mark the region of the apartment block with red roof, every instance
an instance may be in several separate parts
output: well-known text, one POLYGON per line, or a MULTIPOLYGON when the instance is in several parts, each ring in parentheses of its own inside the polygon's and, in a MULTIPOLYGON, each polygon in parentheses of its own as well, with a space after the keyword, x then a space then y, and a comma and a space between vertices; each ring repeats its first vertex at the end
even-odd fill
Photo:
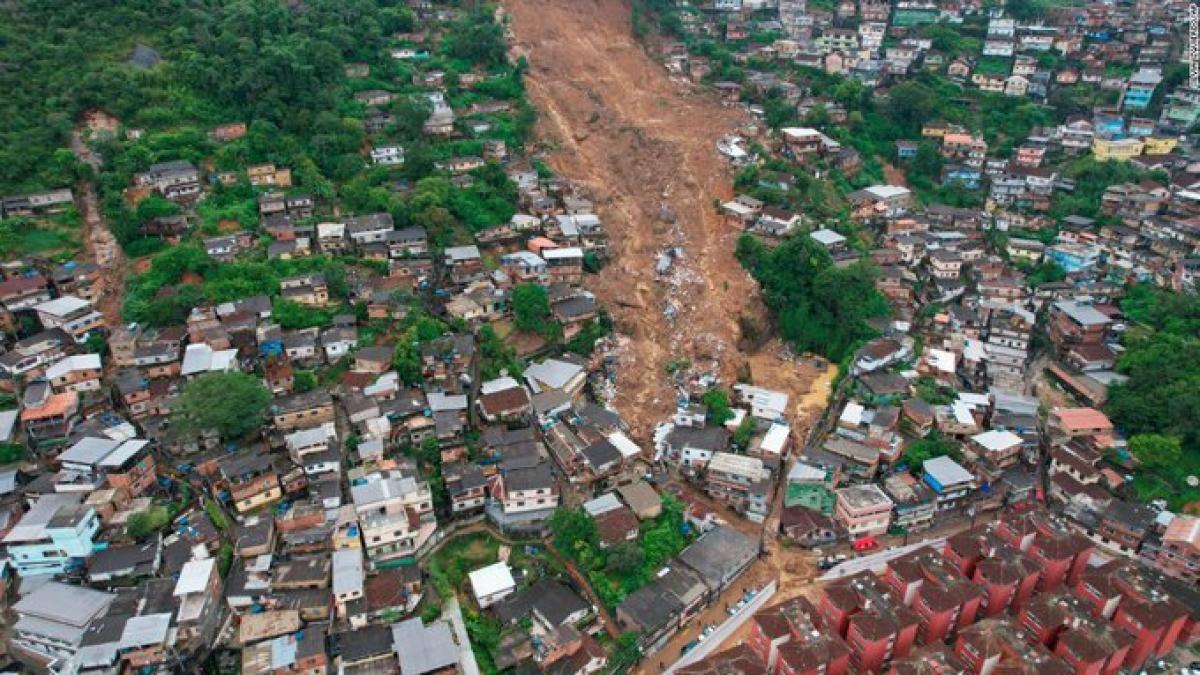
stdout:
POLYGON ((1028 673, 1040 675, 1071 675, 1075 672, 1070 665, 1038 643, 1029 641, 1025 633, 1006 618, 993 618, 976 623, 961 632, 954 644, 954 653, 962 663, 965 671, 974 675, 984 675, 996 672, 1015 673, 1028 673))
POLYGON ((842 675, 849 670, 849 649, 840 637, 827 631, 821 615, 805 597, 798 597, 760 611, 752 618, 750 635, 744 643, 767 666, 764 672, 776 675, 842 675))
POLYGON ((966 578, 933 547, 923 548, 891 561, 881 579, 890 586, 906 605, 919 615, 918 641, 922 644, 941 642, 956 631, 974 622, 984 595, 980 588, 966 578))
POLYGON ((924 647, 903 658, 894 660, 887 675, 956 675, 962 672, 963 666, 951 648, 943 644, 937 644, 924 647))
POLYGON ((1067 593, 1055 593, 1036 597, 1018 616, 1018 623, 1032 638, 1066 661, 1075 671, 1076 675, 1113 675, 1123 666, 1133 641, 1132 635, 1102 620, 1091 616, 1086 601, 1067 593))
POLYGON ((835 582, 826 588, 820 606, 820 612, 827 625, 845 638, 850 650, 850 663, 855 670, 862 672, 880 673, 891 659, 906 655, 914 645, 921 618, 910 609, 883 583, 870 573, 864 572, 835 582))
POLYGON ((980 611, 984 616, 995 617, 1010 609, 1017 609, 1026 604, 1035 592, 1040 576, 1038 568, 1017 550, 999 540, 994 540, 991 544, 987 557, 976 565, 972 580, 982 588, 985 594, 985 599, 980 611))
POLYGON ((1094 616, 1107 618, 1134 637, 1134 642, 1125 659, 1124 668, 1138 670, 1152 657, 1160 657, 1171 651, 1182 639, 1187 641, 1194 632, 1195 622, 1188 607, 1172 597, 1149 571, 1125 560, 1115 560, 1098 567, 1084 571, 1073 592, 1090 607, 1094 616))
POLYGON ((1037 530, 1037 536, 1027 552, 1028 557, 1042 570, 1038 589, 1044 592, 1052 590, 1064 582, 1069 585, 1074 584, 1085 569, 1096 547, 1089 539, 1070 529, 1063 523, 1052 519, 1045 514, 1032 514, 1032 519, 1037 530))

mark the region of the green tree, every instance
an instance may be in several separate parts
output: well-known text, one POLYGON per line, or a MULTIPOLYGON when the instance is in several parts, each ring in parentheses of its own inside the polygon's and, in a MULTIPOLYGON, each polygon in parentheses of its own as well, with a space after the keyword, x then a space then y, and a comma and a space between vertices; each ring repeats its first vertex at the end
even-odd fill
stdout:
POLYGON ((645 559, 644 551, 634 542, 622 542, 613 546, 608 550, 606 568, 610 572, 617 575, 626 576, 635 574, 641 570, 645 559))
POLYGON ((139 512, 130 516, 126 524, 126 533, 131 537, 140 541, 155 535, 170 523, 171 517, 167 508, 163 506, 154 506, 147 510, 139 512))
POLYGON ((706 408, 707 419, 712 424, 720 426, 734 417, 728 392, 720 388, 711 388, 701 398, 701 402, 706 408))
POLYGON ((315 372, 308 370, 295 370, 293 376, 293 383, 294 391, 298 393, 303 393, 314 390, 318 384, 318 380, 315 372))
POLYGON ((7 464, 24 460, 27 454, 26 449, 23 445, 12 443, 0 443, 0 465, 7 464))
POLYGON ((1179 438, 1160 434, 1148 433, 1132 436, 1129 441, 1129 450, 1144 468, 1157 472, 1169 471, 1178 466, 1183 456, 1183 449, 1179 438))
POLYGON ((890 312, 887 302, 874 286, 875 269, 863 261, 846 267, 835 267, 827 251, 809 237, 794 237, 771 249, 750 235, 743 235, 737 242, 736 256, 762 286, 767 306, 774 315, 781 335, 801 351, 817 352, 838 363, 865 341, 876 334, 866 321, 872 317, 883 316, 890 312))
POLYGON ((639 636, 636 632, 628 631, 623 633, 618 637, 611 661, 614 668, 613 672, 628 672, 641 657, 641 649, 639 645, 639 636))
POLYGON ((561 552, 573 556, 581 544, 585 546, 594 547, 598 544, 598 535, 594 519, 581 509, 561 508, 556 510, 549 521, 550 529, 553 534, 555 547, 561 552))
POLYGON ((518 330, 526 332, 540 333, 545 329, 545 325, 550 316, 550 308, 547 294, 545 288, 539 285, 531 283, 524 283, 514 287, 511 298, 515 324, 518 330))
POLYGON ((958 445, 952 441, 942 437, 934 430, 923 438, 913 441, 904 449, 902 461, 908 466, 910 472, 919 475, 923 470, 923 462, 937 457, 946 456, 957 459, 959 452, 958 445))
POLYGON ((272 397, 259 378, 240 372, 215 372, 201 375, 185 386, 172 411, 172 421, 176 428, 188 433, 196 433, 213 429, 224 439, 237 439, 259 429, 264 422, 272 397))
POLYGON ((753 416, 746 414, 732 436, 732 443, 738 450, 744 452, 749 448, 755 429, 755 424, 753 416))

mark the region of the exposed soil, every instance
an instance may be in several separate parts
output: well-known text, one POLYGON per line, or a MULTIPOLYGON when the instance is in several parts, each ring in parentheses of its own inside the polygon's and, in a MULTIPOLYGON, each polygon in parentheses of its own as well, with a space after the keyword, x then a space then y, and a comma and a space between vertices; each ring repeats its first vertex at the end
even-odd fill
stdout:
MULTIPOLYGON (((125 278, 124 259, 121 248, 104 220, 93 183, 89 181, 80 181, 76 187, 77 204, 85 227, 84 245, 86 254, 100 269, 98 282, 99 290, 95 307, 105 317, 106 325, 111 329, 121 325, 121 309, 124 299, 125 278)), ((98 173, 103 160, 84 143, 82 129, 77 128, 72 133, 70 143, 71 149, 78 159, 88 164, 98 173)))
MULTIPOLYGON (((746 120, 738 109, 721 105, 709 92, 670 77, 631 35, 630 8, 625 0, 505 0, 516 54, 527 56, 530 66, 527 82, 530 98, 541 114, 536 136, 550 166, 559 175, 589 190, 611 238, 612 261, 590 285, 613 314, 618 331, 630 338, 622 349, 614 402, 637 436, 645 440, 653 426, 673 412, 677 395, 666 373, 667 363, 687 360, 695 374, 712 372, 728 384, 744 371, 747 356, 739 351, 741 316, 753 317, 762 326, 765 313, 756 284, 733 257, 737 228, 722 221, 712 202, 732 197, 731 171, 715 149, 716 142, 746 120), (673 245, 684 250, 667 282, 655 279, 656 254, 673 245), (675 218, 664 217, 664 206, 675 218)), ((778 360, 775 367, 790 368, 792 363, 778 360)), ((792 393, 798 397, 808 391, 806 386, 792 393)))

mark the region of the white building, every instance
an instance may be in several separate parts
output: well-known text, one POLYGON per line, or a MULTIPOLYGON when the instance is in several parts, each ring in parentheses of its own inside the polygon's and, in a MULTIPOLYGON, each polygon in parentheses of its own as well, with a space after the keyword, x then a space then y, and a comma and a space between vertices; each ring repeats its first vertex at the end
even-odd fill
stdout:
POLYGON ((507 597, 515 591, 516 584, 510 568, 506 562, 501 561, 469 573, 469 580, 476 602, 481 609, 486 608, 507 597))

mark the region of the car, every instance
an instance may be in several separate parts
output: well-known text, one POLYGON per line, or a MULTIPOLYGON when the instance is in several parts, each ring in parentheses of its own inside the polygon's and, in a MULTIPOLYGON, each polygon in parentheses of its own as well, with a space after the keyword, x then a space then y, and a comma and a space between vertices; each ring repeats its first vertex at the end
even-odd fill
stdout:
POLYGON ((683 646, 680 651, 680 656, 685 655, 701 643, 699 640, 692 640, 683 646))

